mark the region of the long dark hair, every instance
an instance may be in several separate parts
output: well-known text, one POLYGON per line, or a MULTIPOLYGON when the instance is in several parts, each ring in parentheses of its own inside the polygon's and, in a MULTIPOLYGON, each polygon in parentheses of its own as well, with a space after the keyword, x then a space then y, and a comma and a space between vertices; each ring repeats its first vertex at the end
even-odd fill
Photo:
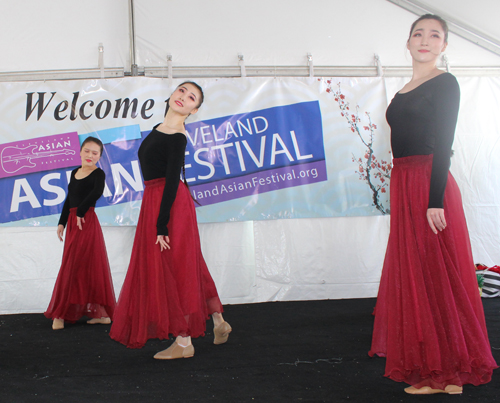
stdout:
POLYGON ((445 20, 439 16, 438 15, 430 14, 425 14, 421 16, 416 20, 415 20, 411 26, 410 33, 408 38, 408 42, 410 39, 412 34, 415 27, 420 21, 430 19, 438 21, 440 23, 445 35, 444 42, 447 43, 448 41, 448 33, 449 31, 448 26, 445 20))

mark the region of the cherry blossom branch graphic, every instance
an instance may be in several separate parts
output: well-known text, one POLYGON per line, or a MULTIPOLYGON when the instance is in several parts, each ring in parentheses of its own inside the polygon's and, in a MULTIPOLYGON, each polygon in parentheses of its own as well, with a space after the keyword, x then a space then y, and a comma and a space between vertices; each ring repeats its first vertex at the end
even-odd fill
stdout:
POLYGON ((384 203, 381 199, 381 195, 388 191, 392 166, 390 161, 378 160, 374 152, 373 148, 377 126, 373 123, 369 112, 365 112, 365 118, 368 124, 362 126, 362 132, 360 128, 361 120, 359 116, 359 105, 356 106, 355 114, 350 110, 350 106, 341 91, 340 83, 337 84, 338 90, 333 91, 331 80, 325 80, 326 88, 326 93, 332 93, 339 107, 341 114, 346 120, 352 133, 356 134, 366 149, 363 158, 359 158, 352 154, 352 161, 358 165, 358 170, 354 171, 359 175, 360 180, 366 181, 372 193, 373 206, 384 215, 390 213, 390 209, 384 207, 384 203))

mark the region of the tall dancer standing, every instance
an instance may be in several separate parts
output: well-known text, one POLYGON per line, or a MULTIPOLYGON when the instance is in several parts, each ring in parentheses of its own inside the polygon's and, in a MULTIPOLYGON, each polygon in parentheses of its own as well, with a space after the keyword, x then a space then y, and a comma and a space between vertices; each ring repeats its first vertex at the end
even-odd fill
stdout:
POLYGON ((171 359, 192 357, 195 351, 190 338, 205 335, 206 321, 211 314, 214 322, 215 345, 225 343, 232 328, 222 317, 223 308, 215 286, 202 255, 194 204, 187 185, 179 179, 184 163, 185 150, 187 143, 185 121, 187 117, 197 112, 203 101, 203 90, 194 82, 185 82, 178 86, 167 102, 168 109, 163 122, 155 127, 142 142, 138 154, 146 187, 144 193, 129 267, 119 299, 110 335, 115 340, 132 348, 141 348, 149 338, 168 339, 171 334, 177 339, 168 349, 155 354, 155 359, 171 359))
POLYGON ((489 382, 496 364, 492 356, 486 328, 483 309, 478 290, 469 237, 458 187, 449 169, 460 98, 460 90, 455 76, 437 69, 437 60, 447 45, 448 30, 446 22, 438 16, 427 14, 416 20, 411 28, 407 46, 412 56, 413 78, 396 94, 388 108, 386 116, 391 129, 391 144, 394 158, 391 179, 391 216, 390 233, 375 312, 375 321, 370 355, 386 356, 385 376, 412 385, 404 390, 409 394, 462 393, 464 384, 480 385, 489 382))

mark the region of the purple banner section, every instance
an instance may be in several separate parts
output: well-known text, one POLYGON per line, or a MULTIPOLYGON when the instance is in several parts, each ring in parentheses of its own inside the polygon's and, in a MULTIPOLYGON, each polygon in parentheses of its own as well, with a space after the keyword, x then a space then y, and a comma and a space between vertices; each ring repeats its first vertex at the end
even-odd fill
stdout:
POLYGON ((315 183, 327 180, 326 160, 321 160, 314 162, 256 172, 251 174, 200 185, 190 186, 191 193, 196 200, 203 206, 222 202, 256 194, 292 187, 315 183))
POLYGON ((80 153, 80 144, 77 132, 72 132, 61 134, 48 136, 8 143, 4 144, 0 144, 0 178, 5 178, 20 175, 62 168, 77 166, 81 164, 80 153))

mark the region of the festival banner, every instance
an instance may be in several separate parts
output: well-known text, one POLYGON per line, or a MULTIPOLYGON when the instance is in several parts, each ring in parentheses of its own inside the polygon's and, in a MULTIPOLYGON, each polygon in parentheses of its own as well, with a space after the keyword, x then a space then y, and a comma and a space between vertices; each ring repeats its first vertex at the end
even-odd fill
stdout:
MULTIPOLYGON (((197 113, 186 122, 187 146, 185 156, 185 172, 200 222, 222 222, 227 221, 384 214, 389 213, 387 187, 390 176, 390 160, 387 129, 382 116, 386 106, 384 82, 380 79, 208 79, 198 80, 205 90, 205 102, 197 113)), ((95 206, 102 225, 136 225, 144 186, 137 154, 139 146, 155 124, 162 122, 168 96, 180 82, 159 79, 127 78, 123 79, 33 83, 0 83, 0 106, 4 108, 6 119, 0 126, 0 225, 23 226, 56 225, 64 202, 71 171, 80 165, 80 144, 89 135, 100 138, 104 144, 104 152, 98 164, 106 174, 105 192, 95 206)))
POLYGON ((254 194, 259 194, 285 188, 310 184, 327 180, 320 107, 317 101, 308 102, 272 108, 195 123, 188 125, 188 137, 190 144, 187 154, 190 158, 187 165, 186 180, 190 183, 193 198, 203 205, 219 203, 254 194), (190 170, 203 171, 194 176, 190 170))

